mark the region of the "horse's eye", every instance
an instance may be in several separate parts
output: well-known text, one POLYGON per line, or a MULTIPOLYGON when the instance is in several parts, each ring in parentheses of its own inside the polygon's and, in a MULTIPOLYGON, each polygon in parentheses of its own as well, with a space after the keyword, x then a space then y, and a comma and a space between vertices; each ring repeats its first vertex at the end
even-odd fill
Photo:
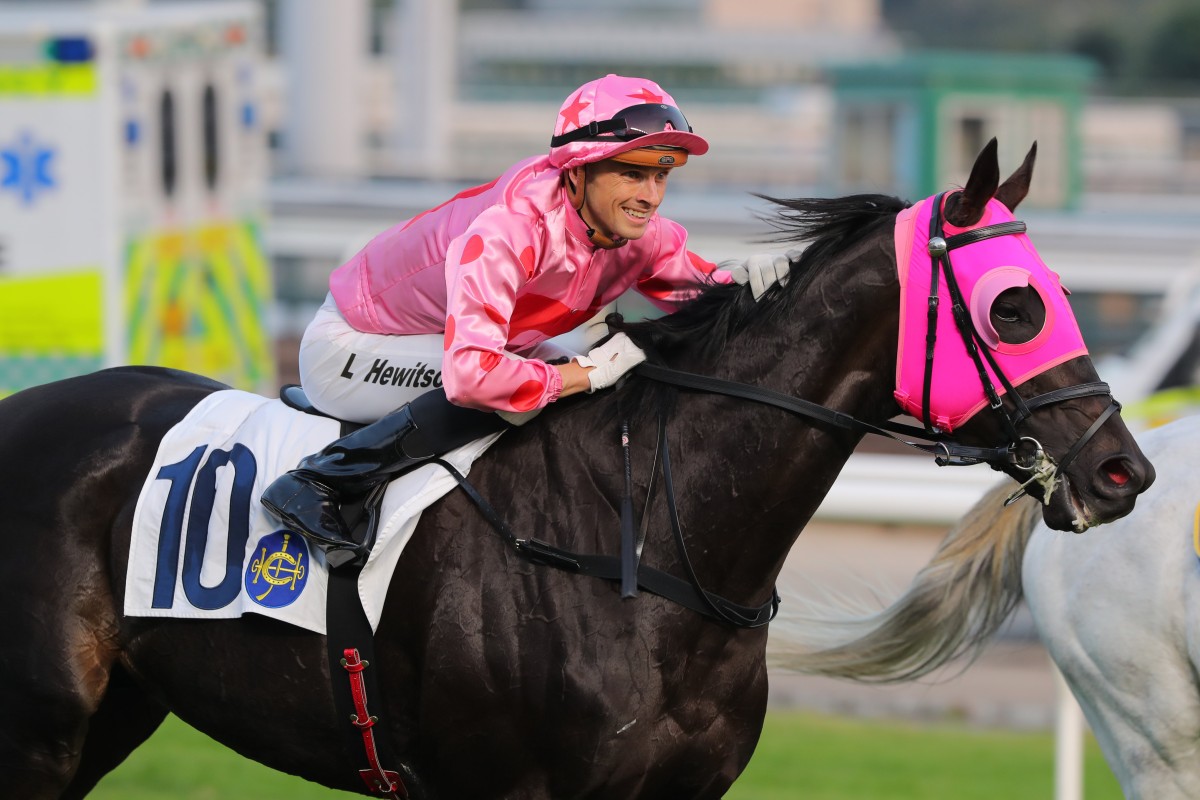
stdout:
POLYGON ((1024 344, 1034 339, 1043 328, 1046 320, 1046 310, 1040 296, 1034 288, 1029 286, 1008 288, 999 294, 992 302, 988 312, 989 322, 996 341, 1012 345, 1024 344))
POLYGON ((1016 306, 1010 303, 1002 301, 997 301, 992 308, 992 315, 998 322, 1015 323, 1020 320, 1020 313, 1016 306))

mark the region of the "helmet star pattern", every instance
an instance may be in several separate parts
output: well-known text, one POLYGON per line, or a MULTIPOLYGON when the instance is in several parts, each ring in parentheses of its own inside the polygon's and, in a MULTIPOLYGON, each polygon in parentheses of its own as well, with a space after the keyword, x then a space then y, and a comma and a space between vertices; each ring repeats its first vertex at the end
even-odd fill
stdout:
POLYGON ((565 131, 568 123, 575 128, 580 128, 580 123, 579 116, 581 112, 589 107, 592 103, 581 101, 581 97, 584 92, 581 90, 570 103, 562 108, 559 115, 564 121, 562 127, 565 131))
POLYGON ((604 160, 630 151, 653 147, 677 148, 684 151, 673 164, 680 165, 687 161, 682 155, 697 156, 707 153, 708 143, 700 136, 691 132, 675 100, 652 80, 611 74, 585 84, 570 94, 559 111, 549 153, 551 165, 562 170, 604 160), (653 112, 638 114, 642 132, 636 138, 609 135, 554 141, 568 133, 611 120, 621 111, 639 109, 653 112), (646 126, 647 117, 652 119, 650 127, 646 126))
POLYGON ((639 92, 627 95, 628 97, 640 100, 645 103, 663 103, 663 94, 657 94, 646 87, 642 87, 639 92))

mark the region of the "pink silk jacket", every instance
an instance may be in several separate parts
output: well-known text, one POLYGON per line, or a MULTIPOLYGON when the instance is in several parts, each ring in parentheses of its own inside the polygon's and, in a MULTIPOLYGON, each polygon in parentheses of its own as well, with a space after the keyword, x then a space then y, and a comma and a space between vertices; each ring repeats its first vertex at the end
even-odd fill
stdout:
POLYGON ((459 405, 485 410, 528 411, 554 401, 562 390, 559 371, 542 361, 512 356, 550 338, 575 329, 632 286, 662 310, 671 311, 695 297, 706 283, 729 281, 728 275, 686 249, 687 232, 681 225, 657 215, 651 219, 644 236, 615 249, 598 249, 588 239, 584 222, 568 202, 559 171, 543 156, 520 161, 494 182, 466 190, 445 203, 384 231, 330 277, 330 289, 340 311, 354 329, 371 333, 406 335, 444 332, 443 382, 449 399, 459 405))

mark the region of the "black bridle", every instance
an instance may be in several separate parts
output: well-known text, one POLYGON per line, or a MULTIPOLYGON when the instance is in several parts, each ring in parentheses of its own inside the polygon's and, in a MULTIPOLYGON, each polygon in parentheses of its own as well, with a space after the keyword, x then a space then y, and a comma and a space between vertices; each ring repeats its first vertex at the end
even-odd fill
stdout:
MULTIPOLYGON (((881 435, 933 456, 938 466, 988 464, 997 469, 1013 466, 1032 474, 1008 499, 1006 504, 1018 499, 1033 482, 1043 485, 1043 502, 1047 504, 1060 475, 1111 416, 1121 409, 1106 383, 1098 381, 1062 387, 1025 400, 1016 392, 976 330, 952 267, 950 251, 994 237, 1024 233, 1027 225, 1019 221, 1003 222, 943 237, 942 193, 936 196, 927 248, 932 260, 921 428, 891 421, 873 424, 824 406, 765 388, 644 363, 634 369, 639 376, 684 390, 721 395, 768 405, 824 425, 861 434, 881 435), (963 445, 931 424, 929 408, 939 306, 939 274, 944 274, 955 323, 975 366, 990 407, 999 417, 1009 442, 992 448, 963 445), (1038 410, 1063 401, 1098 395, 1110 397, 1110 404, 1056 463, 1034 438, 1021 436, 1016 428, 1038 410), (1007 409, 985 366, 985 359, 1014 407, 1007 409)), ((621 427, 626 461, 626 494, 622 506, 621 556, 575 553, 532 538, 518 538, 495 510, 450 463, 432 459, 452 474, 480 509, 486 519, 516 553, 528 561, 621 583, 623 597, 635 596, 639 587, 734 627, 753 628, 768 624, 778 612, 779 598, 777 591, 761 606, 741 606, 703 589, 690 562, 677 510, 669 452, 666 411, 659 414, 657 443, 640 534, 633 529, 631 507, 627 423, 621 427), (660 463, 669 520, 686 581, 639 563, 647 531, 650 507, 660 463)))
MULTIPOLYGON (((975 368, 990 409, 998 416, 1008 438, 1009 463, 1031 473, 1031 478, 1009 497, 1007 503, 1011 503, 1023 494, 1032 482, 1043 483, 1043 502, 1048 503, 1052 491, 1063 471, 1076 457, 1109 417, 1122 408, 1112 396, 1109 384, 1099 381, 1059 388, 1027 400, 1021 397, 998 364, 977 330, 956 277, 950 255, 953 250, 999 236, 1025 234, 1025 222, 1015 220, 972 229, 949 237, 944 236, 944 203, 946 192, 934 196, 927 248, 931 261, 922 406, 922 418, 925 436, 937 432, 930 420, 931 392, 939 300, 939 275, 944 275, 952 306, 952 317, 975 368), (1046 454, 1038 441, 1017 433, 1017 426, 1038 409, 1052 404, 1088 396, 1107 396, 1111 403, 1057 463, 1046 454), (1013 411, 1007 409, 985 366, 985 361, 1013 403, 1013 411)), ((993 467, 1003 466, 993 461, 993 467)))
POLYGON ((1021 221, 1001 222, 944 238, 943 192, 935 197, 927 248, 932 261, 928 309, 921 428, 889 421, 876 425, 799 398, 756 386, 684 372, 644 362, 635 369, 639 375, 680 388, 729 396, 769 405, 826 425, 858 433, 882 435, 933 456, 939 466, 987 463, 997 470, 1011 465, 1032 472, 1039 457, 1048 458, 1037 441, 1020 435, 1016 428, 1038 410, 1057 403, 1089 396, 1109 396, 1110 404, 1057 463, 1056 474, 1071 463, 1109 417, 1121 408, 1106 382, 1098 381, 1063 387, 1026 399, 1022 398, 1010 382, 977 331, 956 278, 950 256, 950 251, 998 236, 1023 234, 1027 226, 1021 221), (937 321, 940 308, 939 277, 944 274, 955 325, 974 364, 990 409, 998 415, 1008 442, 993 448, 963 445, 931 423, 930 414, 933 366, 937 339, 937 321), (1014 405, 1010 412, 985 367, 985 361, 1014 405), (909 439, 925 440, 922 444, 909 439))
POLYGON ((944 237, 943 192, 934 197, 927 249, 932 261, 928 307, 922 406, 922 428, 889 421, 876 425, 802 399, 760 387, 689 373, 651 364, 638 365, 637 373, 652 380, 691 390, 729 396, 770 405, 826 425, 858 433, 882 435, 933 456, 939 466, 987 463, 997 470, 1010 465, 1029 471, 1035 470, 1038 458, 1048 458, 1037 441, 1020 435, 1016 428, 1036 411, 1050 405, 1087 396, 1101 395, 1110 397, 1110 405, 1057 463, 1056 473, 1067 467, 1111 415, 1120 409, 1107 383, 1099 381, 1063 387, 1026 399, 1021 397, 1004 373, 976 329, 954 271, 950 255, 953 250, 999 236, 1024 234, 1027 225, 1020 221, 1003 222, 944 237), (992 448, 962 445, 932 424, 930 411, 938 316, 940 312, 939 279, 944 274, 953 320, 971 359, 992 412, 997 414, 1009 442, 992 448), (988 365, 1013 405, 1011 412, 989 375, 988 365))
MULTIPOLYGON (((1027 226, 1021 221, 1003 222, 944 237, 943 192, 935 197, 927 248, 932 260, 923 395, 923 428, 888 421, 877 425, 790 395, 759 387, 643 363, 635 371, 643 377, 686 390, 722 395, 770 405, 825 425, 858 433, 882 435, 932 455, 940 466, 987 463, 997 470, 1012 465, 1032 475, 1005 502, 1010 505, 1035 482, 1043 485, 1043 503, 1047 503, 1062 472, 1074 460, 1108 418, 1121 409, 1107 383, 1097 381, 1062 387, 1024 400, 1002 371, 975 327, 953 269, 950 251, 998 236, 1023 234, 1027 226), (956 327, 972 360, 991 409, 998 415, 1009 442, 994 448, 965 446, 932 425, 929 412, 939 304, 939 274, 944 274, 956 327), (1034 438, 1021 436, 1016 428, 1038 410, 1060 402, 1095 395, 1109 396, 1110 404, 1056 463, 1034 438), (1013 410, 1008 409, 989 375, 985 360, 1012 402, 1013 410)), ((660 415, 656 462, 660 452, 671 526, 690 580, 700 596, 711 597, 699 584, 686 555, 673 492, 665 413, 660 415)), ((634 563, 624 569, 623 595, 632 596, 642 542, 634 543, 632 526, 623 521, 622 553, 633 553, 634 563)), ((736 626, 747 626, 741 616, 711 605, 708 614, 736 626)))

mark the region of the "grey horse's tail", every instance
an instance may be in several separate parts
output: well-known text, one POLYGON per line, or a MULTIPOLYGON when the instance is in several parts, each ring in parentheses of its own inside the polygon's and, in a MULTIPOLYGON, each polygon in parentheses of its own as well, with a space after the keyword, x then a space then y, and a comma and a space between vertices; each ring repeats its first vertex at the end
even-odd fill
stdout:
POLYGON ((1001 484, 983 497, 947 534, 930 562, 919 572, 906 592, 891 605, 876 613, 856 614, 843 608, 825 608, 800 618, 790 615, 783 618, 783 632, 772 627, 771 653, 773 665, 796 671, 880 683, 901 682, 919 678, 963 656, 974 658, 1022 599, 1022 558, 1032 531, 1041 517, 1041 506, 1027 497, 1005 508, 1003 502, 1013 486, 1001 484))

